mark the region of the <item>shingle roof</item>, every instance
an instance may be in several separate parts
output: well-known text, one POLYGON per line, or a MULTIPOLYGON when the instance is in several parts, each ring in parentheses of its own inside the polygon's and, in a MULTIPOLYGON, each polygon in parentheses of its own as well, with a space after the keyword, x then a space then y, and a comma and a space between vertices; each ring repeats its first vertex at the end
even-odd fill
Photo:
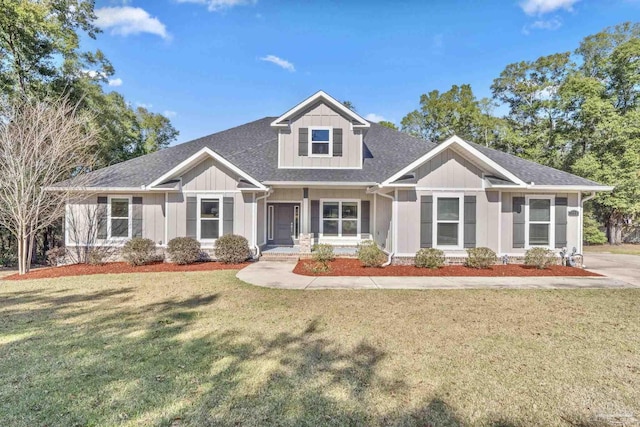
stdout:
MULTIPOLYGON (((436 144, 372 123, 365 137, 363 169, 278 169, 277 152, 277 134, 269 125, 276 117, 266 117, 249 123, 139 157, 92 172, 88 176, 92 187, 140 187, 149 184, 203 148, 208 147, 257 180, 263 182, 286 181, 297 181, 312 182, 317 181, 379 183, 387 179, 434 148, 436 144)), ((477 149, 524 181, 542 185, 580 185, 593 186, 599 184, 582 178, 479 145, 473 144, 477 149)), ((68 183, 62 182, 56 186, 63 186, 68 183)))

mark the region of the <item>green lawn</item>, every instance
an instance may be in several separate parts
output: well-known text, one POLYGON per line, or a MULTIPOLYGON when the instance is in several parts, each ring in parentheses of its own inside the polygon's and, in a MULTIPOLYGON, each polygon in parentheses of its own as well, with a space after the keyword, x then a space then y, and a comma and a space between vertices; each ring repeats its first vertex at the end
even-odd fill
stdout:
POLYGON ((186 273, 159 273, 81 277, 23 282, 0 282, 0 426, 148 425, 157 426, 371 425, 466 426, 566 425, 571 426, 637 425, 640 415, 640 290, 406 291, 280 291, 253 287, 236 280, 233 271, 186 273))

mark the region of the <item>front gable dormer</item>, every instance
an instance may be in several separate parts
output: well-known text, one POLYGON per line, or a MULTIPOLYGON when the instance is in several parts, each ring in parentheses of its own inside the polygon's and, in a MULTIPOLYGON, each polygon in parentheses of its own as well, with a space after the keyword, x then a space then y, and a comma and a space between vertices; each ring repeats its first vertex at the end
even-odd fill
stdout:
POLYGON ((286 169, 361 169, 363 158, 363 140, 366 130, 370 127, 370 123, 324 92, 320 91, 277 118, 271 124, 278 134, 278 168, 286 169))

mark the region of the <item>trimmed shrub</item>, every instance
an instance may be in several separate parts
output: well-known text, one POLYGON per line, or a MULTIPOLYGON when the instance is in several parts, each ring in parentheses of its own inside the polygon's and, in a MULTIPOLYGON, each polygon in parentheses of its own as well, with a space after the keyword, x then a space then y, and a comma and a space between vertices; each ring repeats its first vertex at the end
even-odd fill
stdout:
POLYGON ((311 273, 314 274, 326 273, 330 271, 328 264, 320 262, 315 262, 311 263, 305 264, 304 268, 311 273))
POLYGON ((381 267, 387 260, 387 255, 378 246, 374 241, 369 240, 363 242, 358 245, 357 254, 358 259, 362 263, 364 267, 381 267))
POLYGON ((125 243, 122 250, 122 256, 126 262, 134 266, 140 266, 149 263, 155 259, 155 242, 149 239, 137 237, 134 237, 125 243))
POLYGON ((444 252, 441 250, 433 248, 422 248, 416 253, 415 260, 415 266, 421 268, 426 268, 435 269, 443 267, 445 263, 445 259, 444 252))
POLYGON ((169 240, 167 247, 167 251, 173 263, 181 265, 190 264, 194 263, 200 260, 201 250, 201 246, 200 242, 193 238, 189 237, 177 237, 169 240))
POLYGON ((584 214, 583 230, 584 240, 588 245, 601 245, 607 243, 607 238, 605 233, 599 229, 599 224, 594 217, 592 213, 584 214))
POLYGON ((249 245, 247 239, 243 236, 231 234, 227 234, 218 238, 216 242, 215 255, 218 260, 224 263, 240 263, 246 261, 251 255, 249 245))
POLYGON ((334 250, 333 246, 330 244, 314 244, 312 252, 312 258, 313 260, 322 264, 326 266, 328 262, 335 259, 334 250))
POLYGON ((107 255, 108 254, 104 251, 98 248, 95 248, 90 250, 86 256, 86 263, 90 265, 101 265, 105 263, 105 259, 107 255))
POLYGON ((468 257, 466 261, 466 266, 472 268, 485 269, 489 268, 496 263, 498 259, 496 253, 489 248, 485 247, 480 247, 474 248, 467 249, 468 257))
POLYGON ((51 266, 56 266, 65 258, 66 252, 66 248, 62 247, 55 247, 45 252, 47 264, 51 266))
POLYGON ((526 251, 524 264, 528 266, 533 266, 539 269, 545 269, 549 267, 558 263, 558 259, 555 254, 552 250, 546 248, 536 247, 537 248, 532 248, 526 251))

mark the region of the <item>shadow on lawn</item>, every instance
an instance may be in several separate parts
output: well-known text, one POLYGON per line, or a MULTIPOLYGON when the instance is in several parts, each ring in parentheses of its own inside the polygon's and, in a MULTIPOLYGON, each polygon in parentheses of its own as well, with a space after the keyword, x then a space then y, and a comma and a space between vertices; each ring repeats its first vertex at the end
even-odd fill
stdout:
MULTIPOLYGON (((143 306, 129 304, 131 288, 117 291, 62 296, 45 294, 11 295, 0 309, 0 332, 37 331, 29 336, 0 346, 0 415, 1 425, 98 425, 126 423, 163 426, 252 425, 336 425, 464 426, 460 416, 441 397, 435 397, 417 409, 379 409, 374 404, 391 395, 397 402, 410 398, 406 383, 384 378, 377 374, 378 365, 387 355, 365 341, 347 351, 333 340, 322 337, 321 319, 312 319, 304 330, 270 336, 244 330, 231 329, 211 321, 195 328, 201 309, 213 310, 222 297, 217 294, 196 296, 183 300, 168 300, 143 306), (43 306, 34 309, 26 305, 35 303, 43 306), (83 316, 93 312, 87 321, 83 316)), ((484 425, 508 427, 516 425, 504 420, 488 420, 484 425)), ((269 325, 259 325, 265 331, 269 325)))

